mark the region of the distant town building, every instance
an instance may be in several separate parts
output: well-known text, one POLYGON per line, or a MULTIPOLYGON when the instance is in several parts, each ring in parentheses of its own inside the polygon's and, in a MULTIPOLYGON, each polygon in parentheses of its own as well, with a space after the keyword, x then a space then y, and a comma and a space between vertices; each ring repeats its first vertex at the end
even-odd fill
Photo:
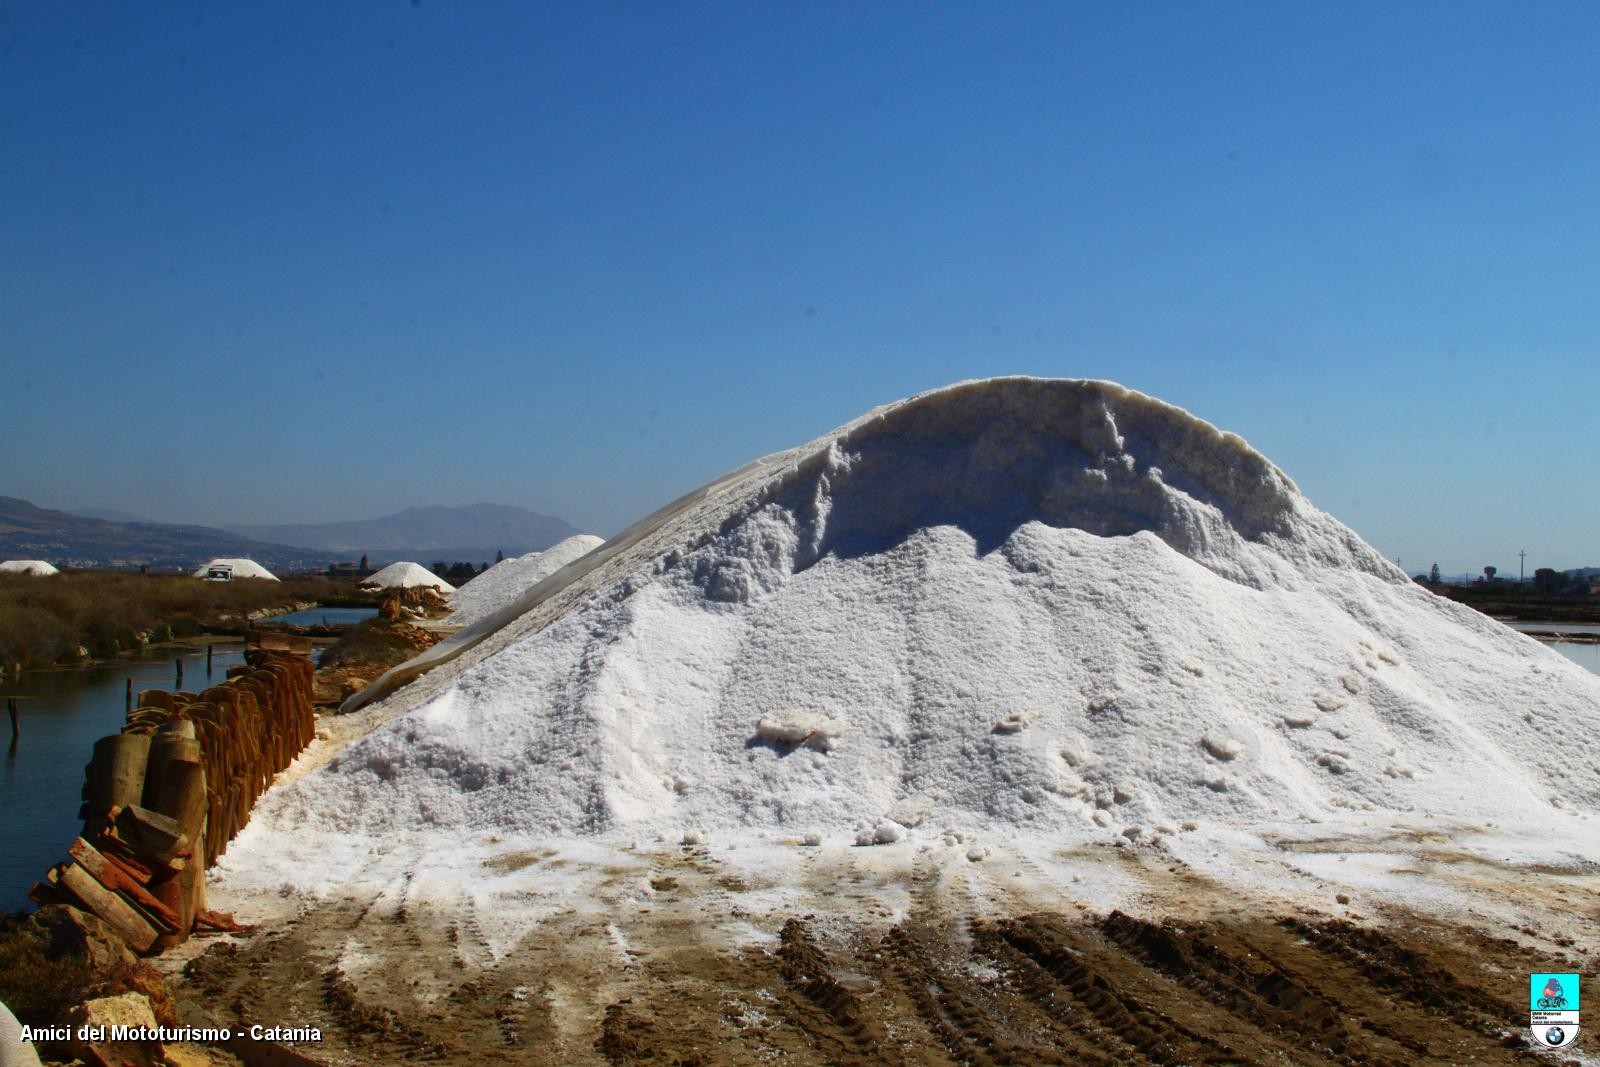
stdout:
POLYGON ((368 557, 364 555, 360 561, 340 561, 330 564, 326 572, 329 577, 356 578, 365 578, 377 572, 368 565, 368 557))

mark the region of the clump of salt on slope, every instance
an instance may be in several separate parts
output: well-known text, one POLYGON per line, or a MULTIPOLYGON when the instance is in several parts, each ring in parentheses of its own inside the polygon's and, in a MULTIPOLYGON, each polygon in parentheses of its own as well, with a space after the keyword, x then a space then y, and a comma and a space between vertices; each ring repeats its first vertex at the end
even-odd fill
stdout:
POLYGON ((361 586, 381 589, 398 588, 429 587, 448 592, 453 591, 454 587, 446 581, 417 563, 411 562, 396 562, 385 567, 360 582, 361 586))
POLYGON ((451 599, 452 612, 448 620, 452 625, 469 626, 489 616, 509 604, 525 591, 602 544, 603 538, 580 533, 544 550, 502 560, 460 588, 451 599))
POLYGON ((1600 726, 1600 680, 1507 627, 1420 589, 1352 532, 1310 504, 1287 477, 1243 442, 1173 407, 1110 383, 1002 379, 956 385, 880 409, 813 444, 775 458, 647 530, 628 553, 591 564, 545 615, 531 607, 513 641, 470 666, 321 770, 267 797, 239 852, 309 827, 380 834, 394 829, 571 834, 753 827, 873 837, 885 820, 1071 835, 1200 820, 1239 826, 1360 809, 1477 820, 1550 820, 1557 808, 1594 810, 1600 781, 1584 752, 1600 726))

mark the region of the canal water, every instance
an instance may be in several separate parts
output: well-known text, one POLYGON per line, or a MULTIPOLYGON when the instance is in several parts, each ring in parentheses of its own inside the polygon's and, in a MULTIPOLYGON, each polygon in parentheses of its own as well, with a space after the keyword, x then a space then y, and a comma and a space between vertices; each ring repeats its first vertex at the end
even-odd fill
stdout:
POLYGON ((1563 642, 1549 644, 1551 648, 1594 673, 1600 674, 1600 643, 1575 643, 1563 642))
POLYGON ((303 626, 341 626, 354 625, 377 616, 377 607, 320 607, 261 618, 259 622, 303 626))
POLYGON ((50 865, 65 859, 65 850, 83 826, 78 817, 83 779, 82 768, 89 761, 95 740, 120 731, 125 719, 126 681, 132 677, 135 691, 176 688, 176 659, 184 660, 184 690, 195 692, 225 680, 227 668, 243 662, 243 642, 215 643, 211 676, 207 677, 205 649, 168 648, 139 659, 122 660, 113 665, 77 670, 24 672, 20 678, 0 681, 0 694, 18 697, 20 734, 17 745, 11 750, 9 720, 0 723, 0 825, 0 910, 30 907, 25 893, 50 865))
POLYGON ((1521 632, 1542 633, 1556 633, 1580 635, 1600 635, 1600 624, 1510 620, 1500 619, 1503 623, 1521 632))

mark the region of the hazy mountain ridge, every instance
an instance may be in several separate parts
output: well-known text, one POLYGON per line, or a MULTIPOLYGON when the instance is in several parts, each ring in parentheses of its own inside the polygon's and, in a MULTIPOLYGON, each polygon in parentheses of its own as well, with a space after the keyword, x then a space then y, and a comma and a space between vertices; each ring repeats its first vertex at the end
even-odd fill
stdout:
POLYGON ((61 566, 80 568, 133 568, 145 565, 157 570, 190 569, 218 556, 251 557, 272 569, 319 569, 327 564, 323 552, 281 543, 268 543, 206 526, 104 520, 41 507, 19 498, 0 496, 0 558, 41 558, 61 566))
POLYGON ((321 570, 336 559, 368 555, 374 563, 410 559, 429 564, 435 560, 493 562, 498 552, 511 556, 544 549, 581 531, 561 519, 510 506, 485 504, 456 508, 440 506, 417 507, 374 519, 335 523, 214 527, 96 518, 82 513, 118 514, 91 508, 73 512, 44 508, 19 498, 0 496, 0 558, 39 558, 70 568, 117 568, 190 569, 220 555, 252 558, 275 570, 321 570))
POLYGON ((61 509, 67 514, 77 517, 93 519, 119 523, 133 523, 152 524, 157 522, 145 516, 116 509, 86 508, 61 509))
POLYGON ((364 553, 374 557, 390 558, 419 557, 493 560, 496 551, 511 555, 541 550, 582 531, 561 519, 512 506, 482 503, 461 507, 429 506, 412 508, 374 519, 318 524, 232 525, 225 527, 229 532, 259 540, 292 543, 352 557, 364 553))

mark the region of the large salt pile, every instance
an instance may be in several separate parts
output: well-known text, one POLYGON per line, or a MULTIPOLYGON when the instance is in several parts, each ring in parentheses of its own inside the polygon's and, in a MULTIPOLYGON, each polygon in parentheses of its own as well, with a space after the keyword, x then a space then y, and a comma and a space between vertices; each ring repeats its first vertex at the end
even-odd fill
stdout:
POLYGON ((40 560, 13 560, 0 563, 0 573, 21 574, 35 576, 49 576, 59 573, 58 569, 48 562, 40 560))
POLYGON ((604 539, 588 534, 580 534, 566 539, 547 549, 502 560, 459 589, 452 598, 451 624, 469 626, 486 618, 513 602, 526 591, 602 544, 604 539))
POLYGON ((192 576, 199 578, 205 578, 213 574, 224 575, 231 579, 242 579, 246 578, 276 581, 279 580, 269 570, 252 559, 244 558, 216 558, 196 570, 192 576))
POLYGON ((959 384, 878 409, 809 445, 752 464, 655 514, 524 597, 517 621, 434 652, 430 663, 466 651, 389 699, 407 709, 322 769, 271 795, 240 854, 263 856, 306 827, 380 835, 402 828, 454 834, 765 831, 880 842, 962 826, 1063 837, 1149 833, 1152 827, 1333 819, 1365 812, 1539 826, 1600 803, 1600 680, 1509 628, 1419 588, 1240 439, 1167 404, 1107 382, 999 379, 959 384))
POLYGON ((427 569, 414 562, 397 562, 383 568, 360 582, 361 587, 381 589, 397 588, 430 587, 446 592, 453 591, 453 586, 427 569))

